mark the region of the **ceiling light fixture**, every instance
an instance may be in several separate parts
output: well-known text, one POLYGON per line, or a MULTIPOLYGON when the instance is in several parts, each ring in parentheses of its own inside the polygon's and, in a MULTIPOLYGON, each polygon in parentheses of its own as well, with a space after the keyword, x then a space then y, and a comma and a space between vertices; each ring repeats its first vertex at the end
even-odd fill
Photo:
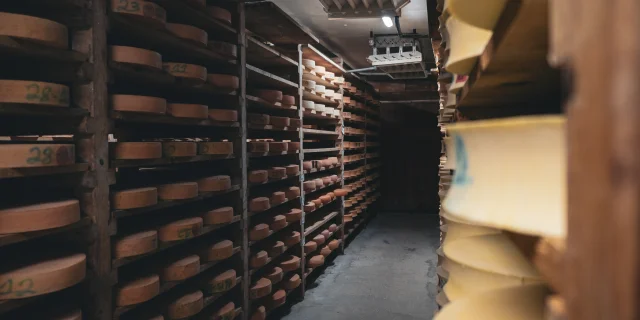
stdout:
POLYGON ((386 27, 391 27, 393 26, 393 22, 391 18, 392 17, 387 16, 383 16, 382 19, 382 20, 386 27))

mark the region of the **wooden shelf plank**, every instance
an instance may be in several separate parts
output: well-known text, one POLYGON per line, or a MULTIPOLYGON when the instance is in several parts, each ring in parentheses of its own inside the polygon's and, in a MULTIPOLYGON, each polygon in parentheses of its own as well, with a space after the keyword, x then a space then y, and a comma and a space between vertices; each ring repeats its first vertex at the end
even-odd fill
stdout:
POLYGON ((27 241, 44 237, 63 233, 78 230, 91 225, 92 221, 90 217, 83 217, 77 222, 70 225, 58 228, 51 229, 32 232, 21 233, 0 235, 0 247, 13 244, 27 241))
POLYGON ((303 100, 307 100, 312 101, 316 103, 323 104, 330 107, 334 107, 339 106, 339 102, 322 97, 316 94, 309 91, 308 89, 304 88, 303 91, 303 100))
POLYGON ((321 223, 313 225, 307 228, 305 228, 304 235, 306 237, 326 224, 334 218, 339 215, 339 212, 332 212, 326 217, 321 221, 321 223))
POLYGON ((324 54, 317 49, 311 45, 306 45, 302 47, 302 55, 303 59, 310 59, 316 61, 316 66, 324 66, 327 71, 335 73, 336 76, 340 76, 345 73, 344 69, 324 54))
POLYGON ((305 155, 307 153, 314 153, 331 152, 335 152, 340 151, 340 148, 338 147, 334 147, 336 148, 328 148, 310 149, 305 149, 304 151, 305 155))
POLYGON ((201 162, 221 160, 234 159, 236 155, 230 154, 232 155, 200 155, 192 157, 165 158, 155 159, 143 159, 121 160, 111 160, 111 168, 139 167, 151 166, 163 166, 168 165, 201 162))
POLYGON ((263 89, 276 89, 293 91, 298 89, 298 84, 280 77, 248 64, 247 65, 247 77, 248 85, 263 89))
POLYGON ((89 164, 83 163, 76 164, 63 166, 40 167, 18 168, 0 168, 0 179, 4 179, 26 177, 39 176, 52 175, 69 174, 85 172, 89 170, 89 164))
POLYGON ((123 122, 142 123, 168 124, 172 125, 195 126, 209 127, 230 128, 239 128, 239 122, 225 122, 208 119, 195 119, 172 117, 174 116, 163 114, 150 114, 130 112, 116 111, 112 110, 110 114, 112 119, 123 122))
POLYGON ((270 111, 280 111, 287 112, 293 117, 297 118, 297 110, 298 110, 297 106, 282 106, 280 103, 274 104, 260 98, 251 95, 247 95, 246 98, 248 105, 249 109, 254 109, 270 111))
POLYGON ((285 55, 277 51, 273 48, 263 43, 251 36, 248 37, 247 56, 247 63, 259 67, 298 67, 298 62, 297 62, 285 55))
POLYGON ((328 89, 336 91, 340 90, 340 87, 327 80, 326 80, 319 76, 312 74, 308 71, 304 71, 303 76, 303 80, 310 80, 316 82, 317 85, 322 85, 326 87, 326 89, 328 89))
POLYGON ((180 0, 154 0, 154 2, 161 6, 170 14, 171 22, 174 23, 180 23, 192 25, 207 31, 210 39, 223 40, 229 42, 233 42, 237 41, 237 31, 230 25, 227 22, 218 20, 208 14, 207 10, 190 5, 188 1, 180 0))

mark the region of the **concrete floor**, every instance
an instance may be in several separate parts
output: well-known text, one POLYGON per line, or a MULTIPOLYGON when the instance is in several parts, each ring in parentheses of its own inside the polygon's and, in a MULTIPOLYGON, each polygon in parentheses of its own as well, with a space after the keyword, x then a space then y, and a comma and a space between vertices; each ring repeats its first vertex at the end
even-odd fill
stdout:
POLYGON ((376 218, 359 234, 347 248, 345 254, 336 258, 333 265, 328 267, 307 292, 304 300, 294 305, 282 319, 289 320, 352 320, 356 319, 379 320, 405 320, 431 319, 436 309, 437 279, 436 273, 437 257, 435 251, 439 244, 438 216, 416 214, 378 214, 376 218))

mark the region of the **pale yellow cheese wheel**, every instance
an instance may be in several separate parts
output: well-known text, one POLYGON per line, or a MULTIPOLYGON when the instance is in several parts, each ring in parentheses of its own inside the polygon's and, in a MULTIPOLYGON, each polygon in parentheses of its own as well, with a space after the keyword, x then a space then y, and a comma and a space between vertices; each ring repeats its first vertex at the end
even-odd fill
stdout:
POLYGON ((66 200, 62 201, 54 202, 0 209, 0 234, 6 234, 27 232, 57 228, 72 224, 80 220, 80 206, 78 200, 66 200))
POLYGON ((124 2, 117 0, 111 0, 111 10, 116 13, 129 16, 136 19, 138 21, 152 25, 165 27, 166 23, 166 11, 161 7, 154 3, 141 0, 128 0, 124 2))
POLYGON ((205 155, 228 155, 233 154, 233 142, 198 142, 198 154, 205 155))
POLYGON ((70 255, 44 259, 39 261, 27 264, 19 264, 14 267, 5 268, 0 275, 0 283, 8 285, 0 296, 0 300, 15 299, 22 299, 45 294, 62 290, 78 283, 85 278, 86 270, 86 255, 80 253, 70 255))
POLYGON ((41 18, 25 15, 4 12, 0 12, 0 36, 9 36, 29 40, 52 47, 64 49, 68 49, 68 31, 66 26, 53 21, 41 18))
POLYGON ((196 275, 200 272, 200 257, 196 255, 191 255, 172 262, 164 266, 162 271, 161 278, 163 282, 180 281, 187 279, 196 275))
POLYGON ((199 104, 194 104, 172 103, 167 103, 167 113, 174 117, 181 118, 204 119, 208 119, 208 106, 199 104))
POLYGON ((207 75, 207 70, 205 67, 198 65, 184 63, 170 62, 163 62, 163 70, 176 77, 184 80, 194 84, 200 84, 205 82, 207 75))
MULTIPOLYGON (((12 80, 0 80, 0 102, 9 103, 18 103, 57 107, 69 107, 70 98, 69 91, 69 87, 62 85, 53 83, 34 81, 12 80)), ((0 20, 0 25, 3 23, 0 20)))
POLYGON ((114 159, 126 160, 139 159, 157 159, 162 157, 162 143, 158 142, 118 142, 113 144, 113 149, 114 159))
POLYGON ((117 289, 116 293, 115 302, 116 306, 126 306, 138 304, 149 300, 159 294, 160 290, 160 279, 158 275, 154 274, 142 277, 141 277, 123 284, 117 289))
POLYGON ((166 113, 166 100, 162 98, 136 95, 115 94, 111 96, 111 101, 112 109, 117 111, 145 113, 164 114, 166 113))
POLYGON ((203 299, 203 293, 200 291, 195 291, 182 296, 170 303, 168 307, 167 314, 168 319, 174 320, 187 318, 192 316, 198 313, 202 310, 204 306, 203 299))
POLYGON ((217 209, 211 210, 204 214, 203 219, 205 225, 216 225, 229 223, 233 220, 234 212, 233 207, 222 207, 217 209))
POLYGON ((149 231, 144 231, 128 235, 115 240, 113 245, 114 255, 115 258, 122 258, 144 254, 152 251, 158 248, 158 233, 154 230, 149 231))
POLYGON ((208 41, 208 35, 206 31, 190 25, 173 23, 167 23, 167 29, 174 34, 181 38, 191 41, 193 41, 206 46, 208 41))
POLYGON ((218 261, 226 259, 233 255, 234 247, 233 249, 234 243, 230 240, 222 240, 208 246, 201 254, 202 261, 212 262, 210 261, 218 261))
POLYGON ((231 269, 218 274, 206 282, 206 293, 210 295, 216 294, 220 293, 225 292, 233 288, 237 283, 237 274, 235 270, 231 269))
POLYGON ((163 157, 191 157, 197 155, 197 146, 196 142, 178 141, 167 141, 163 142, 162 141, 163 157))
POLYGON ((220 175, 216 176, 208 177, 197 180, 199 192, 218 192, 227 190, 231 188, 231 180, 230 176, 224 175, 220 175))
POLYGON ((158 237, 160 241, 164 242, 177 241, 189 239, 194 237, 200 234, 202 230, 203 224, 203 219, 200 217, 195 217, 191 218, 187 218, 171 222, 161 227, 158 231, 158 237))
POLYGON ((216 121, 227 122, 234 122, 238 121, 238 116, 237 111, 233 110, 223 109, 209 109, 209 118, 216 121))
POLYGON ((165 200, 181 200, 185 199, 194 198, 198 196, 198 184, 195 182, 183 182, 181 183, 166 184, 164 185, 158 186, 158 195, 160 199, 165 200))
POLYGON ((158 192, 157 188, 153 187, 149 187, 145 188, 140 188, 117 191, 113 192, 111 198, 112 208, 122 210, 129 209, 138 208, 150 206, 157 204, 158 196, 158 192))
POLYGON ((117 62, 136 65, 149 67, 157 69, 162 69, 162 60, 161 55, 157 52, 145 49, 138 48, 134 47, 124 46, 110 46, 110 57, 112 61, 117 62))

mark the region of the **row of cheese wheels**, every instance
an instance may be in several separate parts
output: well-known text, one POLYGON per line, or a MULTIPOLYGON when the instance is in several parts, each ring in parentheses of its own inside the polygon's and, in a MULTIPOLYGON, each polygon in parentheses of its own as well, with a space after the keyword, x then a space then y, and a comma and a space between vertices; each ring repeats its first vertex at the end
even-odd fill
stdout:
POLYGON ((334 201, 339 197, 346 195, 346 190, 342 189, 337 189, 332 192, 329 192, 323 195, 321 195, 314 199, 307 202, 304 206, 304 211, 308 213, 312 212, 334 201))
POLYGON ((338 226, 335 224, 331 224, 328 228, 324 230, 315 236, 304 245, 304 251, 305 255, 309 255, 315 252, 318 248, 322 248, 321 255, 326 256, 333 250, 339 247, 340 242, 336 239, 329 241, 329 240, 334 234, 338 230, 338 226), (322 247, 325 243, 327 246, 322 247), (326 248, 324 247, 328 248, 328 254, 326 248))
POLYGON ((220 142, 204 141, 200 142, 188 141, 150 141, 148 142, 118 142, 110 143, 112 158, 120 160, 147 159, 157 159, 165 157, 169 158, 174 157, 192 157, 198 155, 229 155, 233 153, 233 142, 220 142))
POLYGON ((340 115, 340 109, 331 107, 328 107, 324 104, 317 103, 313 101, 307 100, 303 100, 303 104, 302 105, 305 110, 312 111, 330 116, 337 117, 341 116, 340 115))
POLYGON ((247 140, 247 151, 251 153, 270 153, 287 152, 295 152, 300 150, 300 142, 284 141, 267 141, 247 140))
POLYGON ((351 170, 345 171, 344 172, 344 176, 345 178, 349 178, 361 175, 362 174, 365 172, 365 169, 361 167, 359 168, 351 170))
POLYGON ((328 186, 332 185, 336 183, 340 180, 339 176, 335 175, 329 175, 331 176, 326 176, 322 178, 317 178, 312 180, 308 180, 303 182, 303 187, 305 192, 312 192, 322 188, 328 186))
MULTIPOLYGON (((280 280, 275 283, 267 277, 260 278, 253 282, 250 288, 249 293, 250 299, 255 300, 265 297, 272 293, 274 285, 283 281, 279 278, 284 278, 285 270, 282 270, 282 274, 278 274, 278 270, 276 268, 276 274, 271 277, 274 280, 280 280)), ((271 297, 271 301, 267 301, 270 309, 274 308, 283 304, 286 298, 286 290, 292 290, 296 288, 300 285, 301 280, 299 276, 296 274, 287 277, 282 285, 285 289, 277 290, 271 297)), ((292 269, 292 271, 300 267, 300 258, 296 257, 291 257, 296 259, 295 262, 298 266, 292 269)))
POLYGON ((343 98, 342 94, 331 89, 327 89, 326 86, 319 84, 314 80, 304 79, 302 82, 303 88, 310 92, 315 94, 326 99, 337 101, 341 101, 343 98))
POLYGON ((281 180, 285 178, 295 176, 299 174, 299 165, 295 164, 291 164, 284 167, 273 167, 267 170, 253 170, 248 173, 248 181, 253 184, 262 184, 267 182, 271 179, 272 180, 281 180))
POLYGON ((363 148, 365 147, 365 143, 363 142, 352 142, 347 141, 343 142, 343 148, 346 149, 352 149, 363 148))
POLYGON ((14 143, 0 144, 0 168, 14 168, 37 167, 70 165, 76 163, 75 146, 71 144, 53 143, 44 142, 42 143, 14 143))
POLYGON ((254 125, 270 125, 274 127, 283 128, 291 127, 292 128, 301 128, 301 123, 300 119, 285 117, 274 116, 265 114, 247 113, 247 119, 248 123, 254 125))
MULTIPOLYGON (((278 257, 282 254, 289 248, 299 243, 301 239, 299 233, 292 232, 288 234, 285 234, 281 241, 279 240, 274 243, 267 248, 270 251, 262 250, 251 253, 249 263, 250 269, 257 269, 269 263, 270 259, 274 259, 278 257)), ((292 271, 299 267, 299 257, 291 256, 279 263, 279 266, 286 272, 292 271)))
POLYGON ((364 116, 360 116, 350 112, 344 112, 343 110, 343 117, 344 119, 348 119, 352 121, 358 121, 363 122, 366 120, 364 116))
POLYGON ((264 89, 255 89, 250 92, 265 101, 275 104, 279 104, 283 106, 292 107, 290 106, 295 106, 296 102, 295 96, 288 95, 284 95, 282 91, 278 90, 264 89))
POLYGON ((365 134, 366 131, 363 129, 356 128, 346 126, 348 127, 344 127, 344 131, 345 133, 354 134, 365 134))
POLYGON ((221 175, 205 177, 192 182, 182 182, 165 184, 154 187, 148 187, 122 190, 113 192, 111 198, 112 208, 122 210, 152 206, 157 204, 159 200, 169 201, 172 200, 183 200, 197 197, 199 194, 209 192, 219 192, 228 190, 232 188, 230 176, 221 175))
POLYGON ((345 162, 346 163, 355 161, 360 160, 365 158, 364 154, 354 154, 352 155, 347 155, 343 158, 345 162))
POLYGON ((258 197, 254 198, 249 201, 249 211, 255 213, 264 211, 269 209, 273 206, 276 206, 289 201, 297 198, 301 196, 300 187, 292 186, 282 191, 276 191, 272 193, 270 197, 258 197))
MULTIPOLYGON (((270 299, 266 303, 271 311, 272 310, 286 303, 287 291, 291 291, 300 286, 301 280, 299 274, 287 275, 283 285, 283 289, 278 290, 271 295, 270 299)), ((250 320, 266 320, 267 314, 267 308, 263 305, 257 306, 251 315, 250 320)), ((260 283, 256 283, 255 289, 257 290, 266 291, 267 287, 270 290, 265 295, 265 296, 271 293, 271 287, 274 283, 268 283, 265 280, 271 281, 268 279, 262 278, 260 283)))
MULTIPOLYGON (((166 99, 157 97, 137 95, 115 94, 110 96, 111 108, 116 111, 129 112, 159 114, 167 114, 171 116, 180 118, 209 119, 222 122, 238 122, 238 115, 236 110, 222 109, 209 109, 207 105, 184 103, 168 103, 166 99)), ((234 83, 223 84, 228 88, 231 88, 237 85, 237 77, 224 75, 220 78, 224 78, 234 83)))
POLYGON ((339 77, 335 75, 335 73, 327 71, 325 66, 317 65, 317 61, 310 59, 302 59, 302 63, 305 73, 309 73, 318 76, 322 77, 323 80, 329 81, 336 85, 345 84, 344 77, 339 77))
MULTIPOLYGON (((206 212, 201 216, 197 216, 176 220, 165 224, 157 228, 157 230, 145 230, 130 234, 114 239, 112 246, 114 258, 118 259, 146 254, 155 251, 158 247, 158 241, 168 243, 187 240, 199 236, 206 232, 203 225, 217 225, 229 223, 233 220, 233 208, 229 207, 223 207, 206 212)), ((229 255, 233 249, 233 244, 229 241, 222 241, 202 250, 203 254, 217 261, 216 257, 229 255)))
MULTIPOLYGON (((205 294, 200 290, 196 290, 180 296, 170 301, 166 307, 163 315, 157 315, 146 319, 151 320, 173 320, 186 319, 196 315, 203 311, 205 308, 205 294)), ((235 303, 230 301, 221 305, 223 306, 207 312, 211 312, 210 317, 213 319, 235 319, 238 314, 235 303)))
POLYGON ((329 157, 324 159, 312 160, 304 161, 303 164, 303 169, 308 171, 309 170, 316 169, 318 170, 331 168, 339 164, 339 159, 336 157, 329 157))
MULTIPOLYGON (((278 231, 283 229, 293 222, 301 220, 302 216, 302 210, 294 208, 281 215, 276 215, 270 218, 269 224, 265 223, 260 223, 250 228, 249 235, 249 241, 258 241, 266 238, 273 233, 271 231, 278 231)), ((290 246, 298 242, 300 235, 296 232, 293 233, 287 234, 285 240, 285 245, 290 246)))

